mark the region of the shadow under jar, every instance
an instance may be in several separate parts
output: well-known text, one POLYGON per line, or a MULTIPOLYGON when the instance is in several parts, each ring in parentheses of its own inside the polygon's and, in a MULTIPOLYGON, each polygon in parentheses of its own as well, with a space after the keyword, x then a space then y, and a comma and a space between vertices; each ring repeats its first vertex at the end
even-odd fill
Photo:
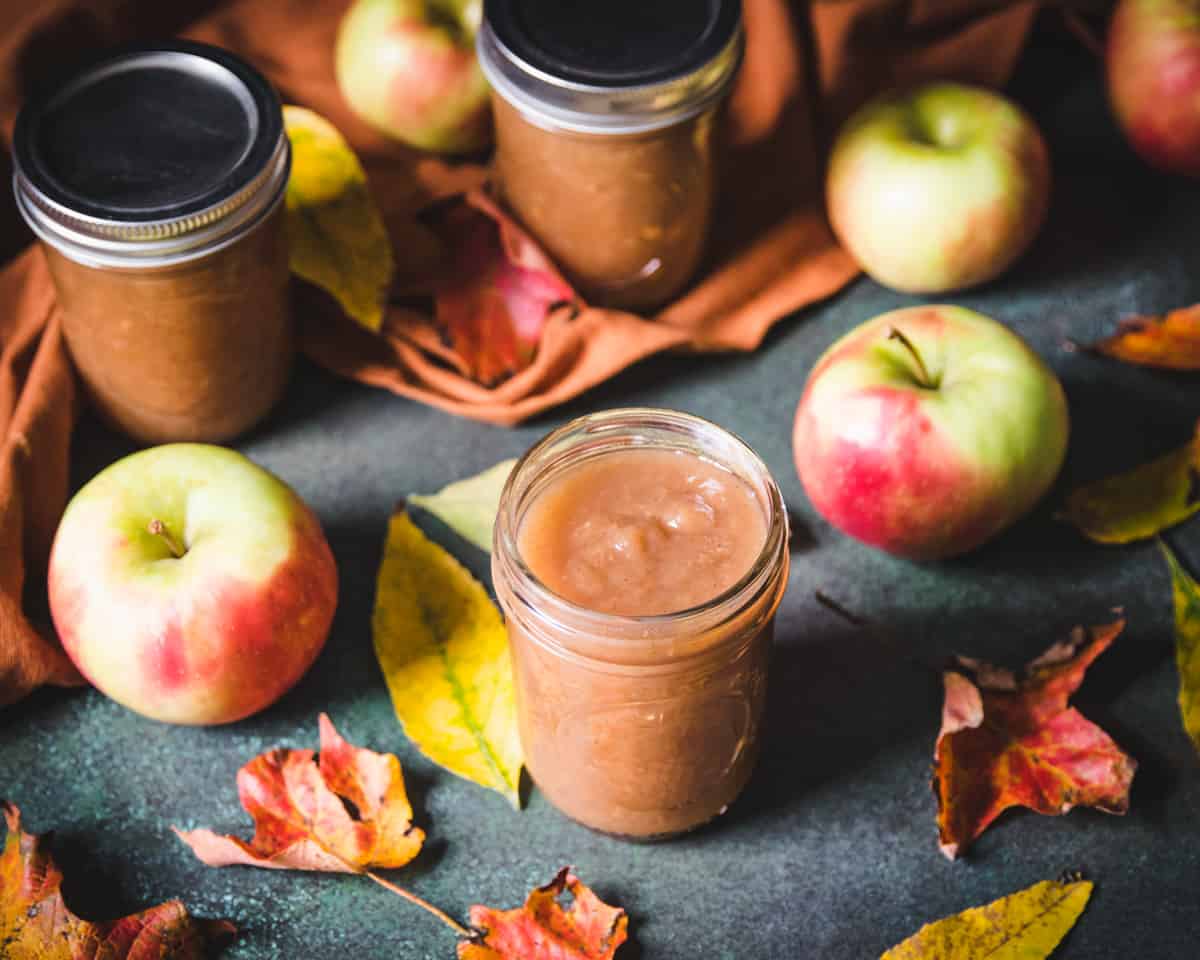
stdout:
POLYGON ((522 744, 530 775, 550 801, 568 816, 593 829, 631 839, 659 839, 692 829, 723 813, 744 788, 756 761, 774 619, 788 579, 787 520, 780 492, 761 460, 741 440, 706 420, 674 411, 634 408, 585 416, 550 434, 518 461, 500 501, 492 561, 495 589, 508 623, 522 744))
POLYGON ((577 5, 555 0, 485 0, 483 22, 477 40, 479 62, 493 88, 496 149, 494 163, 498 189, 505 204, 537 239, 584 298, 602 306, 649 310, 662 305, 684 290, 702 261, 715 199, 719 108, 737 73, 744 49, 738 0, 606 0, 581 15, 577 5))
POLYGON ((128 49, 87 65, 30 101, 20 113, 14 133, 14 188, 19 209, 43 244, 62 315, 64 336, 76 367, 100 413, 140 442, 227 440, 249 428, 269 411, 285 388, 294 349, 288 298, 288 255, 283 226, 283 198, 291 162, 278 97, 264 78, 245 63, 213 46, 179 42, 128 49))

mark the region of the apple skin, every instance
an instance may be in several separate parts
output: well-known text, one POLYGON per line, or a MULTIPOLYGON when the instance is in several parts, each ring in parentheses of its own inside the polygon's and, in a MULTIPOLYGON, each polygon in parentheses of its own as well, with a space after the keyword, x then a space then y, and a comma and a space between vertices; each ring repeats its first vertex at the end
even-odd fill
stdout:
POLYGON ((955 306, 919 306, 886 313, 864 323, 831 346, 811 371, 795 417, 793 447, 797 470, 808 497, 817 511, 842 532, 893 554, 920 560, 936 559, 970 551, 1027 512, 1048 491, 1064 460, 1069 431, 1068 409, 1060 382, 1026 343, 1004 326, 978 313, 955 306), (924 387, 915 360, 900 342, 888 335, 898 329, 913 343, 937 387, 924 387))
POLYGON ((52 546, 48 578, 51 614, 67 655, 94 686, 124 706, 153 719, 180 724, 219 724, 240 720, 272 704, 305 673, 324 645, 336 604, 338 583, 335 562, 316 516, 287 485, 234 450, 201 444, 169 444, 134 453, 107 468, 85 485, 68 504, 52 546), (166 542, 148 529, 157 518, 186 552, 177 559, 166 542))
POLYGON ((491 141, 490 88, 475 58, 475 37, 482 15, 482 0, 357 0, 342 19, 336 45, 335 66, 338 85, 346 101, 363 120, 386 135, 424 150, 448 153, 468 153, 484 149, 491 141))
POLYGON ((1154 167, 1195 177, 1200 176, 1200 0, 1120 0, 1110 23, 1106 55, 1107 84, 1112 108, 1131 145, 1143 159, 1154 167))
POLYGON ((1010 266, 1029 246, 1046 216, 1050 179, 1049 155, 1037 126, 1017 105, 986 89, 951 83, 937 83, 882 97, 863 106, 841 129, 832 150, 826 180, 826 202, 832 227, 841 242, 871 277, 894 290, 918 293, 938 293, 970 287, 991 280, 1010 266))

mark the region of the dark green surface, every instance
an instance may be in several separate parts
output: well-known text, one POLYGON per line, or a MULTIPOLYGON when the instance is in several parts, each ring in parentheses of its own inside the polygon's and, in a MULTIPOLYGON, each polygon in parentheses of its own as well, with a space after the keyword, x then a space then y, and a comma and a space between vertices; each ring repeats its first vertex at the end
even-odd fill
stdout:
MULTIPOLYGON (((280 413, 240 448, 293 484, 322 516, 343 577, 340 607, 327 650, 300 686, 263 715, 226 729, 181 729, 144 721, 93 692, 44 692, 0 714, 0 793, 23 806, 30 830, 56 830, 54 849, 67 870, 67 901, 86 916, 112 916, 180 894, 197 913, 230 917, 245 931, 231 958, 450 958, 455 938, 433 920, 362 878, 203 868, 169 832, 170 824, 248 833, 235 797, 234 772, 246 759, 271 746, 315 747, 317 711, 327 710, 351 741, 399 754, 428 844, 417 861, 393 877, 461 918, 473 902, 509 907, 568 862, 604 896, 629 908, 635 941, 622 958, 872 958, 928 921, 1075 869, 1098 883, 1091 905, 1056 958, 1191 958, 1200 935, 1200 763, 1178 720, 1167 571, 1154 547, 1102 548, 1088 545, 1049 516, 1064 488, 1143 460, 1183 442, 1200 412, 1198 379, 1137 370, 1061 349, 1063 339, 1093 340, 1123 315, 1200 301, 1200 187, 1153 176, 1131 157, 1112 128, 1100 94, 1098 61, 1043 44, 1026 57, 1012 90, 1038 117, 1051 145, 1057 179, 1049 223, 1030 256, 1004 280, 956 301, 1001 318, 1026 335, 1063 378, 1075 423, 1069 457, 1059 488, 1041 511, 971 558, 921 568, 877 553, 836 534, 811 512, 792 469, 789 438, 793 409, 809 367, 832 340, 872 314, 914 302, 861 280, 841 296, 788 322, 753 356, 654 359, 534 424, 511 431, 470 423, 302 366, 280 413), (371 649, 369 626, 376 568, 390 508, 408 491, 428 491, 520 452, 550 427, 585 411, 626 404, 665 405, 704 414, 744 435, 773 469, 800 525, 790 589, 780 613, 765 756, 744 798, 717 824, 669 845, 633 846, 590 833, 562 818, 535 790, 524 813, 514 813, 500 797, 442 772, 416 753, 397 727, 371 649), (940 709, 940 684, 926 663, 955 650, 1017 666, 1077 623, 1105 623, 1123 605, 1130 627, 1093 669, 1076 702, 1140 760, 1130 814, 1122 819, 1082 810, 1058 819, 1008 812, 977 842, 965 862, 947 863, 937 850, 928 773, 940 709), (816 588, 888 627, 886 638, 856 630, 814 602, 816 588)), ((128 449, 92 422, 84 422, 77 439, 76 483, 128 449)), ((1169 536, 1193 571, 1200 572, 1200 522, 1169 536)), ((484 574, 484 558, 431 522, 424 525, 484 574)))

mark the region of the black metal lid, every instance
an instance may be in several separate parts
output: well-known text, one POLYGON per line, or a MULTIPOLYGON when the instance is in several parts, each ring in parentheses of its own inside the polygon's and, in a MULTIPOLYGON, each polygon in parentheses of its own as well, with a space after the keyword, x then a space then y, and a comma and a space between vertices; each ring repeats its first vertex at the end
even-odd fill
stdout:
POLYGON ((202 229, 256 198, 266 185, 272 202, 286 179, 288 153, 279 98, 264 77, 243 61, 218 48, 188 41, 121 49, 92 62, 33 97, 20 112, 14 134, 15 184, 22 211, 40 234, 63 227, 86 237, 129 242, 177 237, 202 229))
POLYGON ((526 0, 484 0, 485 17, 500 42, 510 52, 534 68, 568 82, 601 86, 639 86, 658 83, 691 73, 717 56, 730 43, 739 27, 741 11, 738 0, 526 0))
POLYGON ((741 0, 484 0, 483 23, 476 42, 481 66, 496 92, 544 125, 592 133, 634 132, 672 123, 704 108, 726 91, 740 63, 742 49, 741 0))

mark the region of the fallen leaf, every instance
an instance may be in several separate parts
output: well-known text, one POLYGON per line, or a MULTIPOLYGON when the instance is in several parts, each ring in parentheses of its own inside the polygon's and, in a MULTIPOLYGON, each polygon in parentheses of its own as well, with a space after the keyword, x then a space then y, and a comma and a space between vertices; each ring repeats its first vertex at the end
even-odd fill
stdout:
POLYGON ((1200 304, 1171 311, 1164 316, 1145 316, 1128 319, 1121 324, 1117 333, 1092 345, 1092 350, 1128 363, 1175 370, 1200 370, 1200 304))
POLYGON ((1200 509, 1200 423, 1196 433, 1186 445, 1164 456, 1126 472, 1105 478, 1077 489, 1069 495, 1062 517, 1075 525, 1085 536, 1099 543, 1119 544, 1149 538, 1189 517, 1200 509))
POLYGON ((480 932, 482 939, 458 944, 458 960, 606 960, 610 960, 627 937, 628 918, 624 910, 604 903, 565 866, 550 883, 531 892, 523 907, 501 912, 478 904, 470 908, 470 925, 480 932), (570 908, 564 909, 558 900, 565 892, 572 897, 570 908))
POLYGON ((331 123, 311 110, 289 105, 284 107, 284 120, 292 151, 292 167, 286 190, 286 227, 291 271, 333 295, 351 318, 373 332, 381 329, 385 302, 394 272, 391 243, 378 210, 372 201, 362 166, 345 140, 331 123))
POLYGON ((1076 805, 1092 806, 1108 813, 1126 813, 1136 762, 1119 748, 1107 734, 1067 704, 1091 663, 1108 647, 1125 626, 1122 620, 1106 626, 1075 630, 1070 640, 1054 645, 1027 666, 1020 677, 1007 670, 960 657, 956 668, 943 673, 945 692, 942 725, 935 747, 934 791, 938 801, 938 826, 941 851, 953 860, 1007 808, 1021 805, 1047 815, 1064 814, 1076 805))
POLYGON ((423 535, 403 510, 392 516, 378 577, 373 626, 375 650, 397 715, 407 735, 427 757, 454 773, 503 794, 517 808, 522 754, 517 729, 515 699, 506 632, 500 613, 483 588, 452 556, 423 535))
POLYGON ((451 483, 432 495, 410 495, 408 502, 431 513, 465 539, 489 553, 492 549, 493 531, 502 491, 516 460, 509 458, 475 476, 451 483))
POLYGON ((208 946, 232 937, 237 930, 227 921, 194 920, 180 901, 173 900, 112 922, 93 923, 79 918, 68 909, 61 895, 62 874, 41 844, 41 838, 22 831, 19 808, 7 802, 0 802, 8 830, 0 865, 0 956, 11 960, 201 960, 208 946))
POLYGON ((1044 881, 981 907, 977 907, 926 925, 910 938, 883 954, 881 960, 1028 960, 1040 960, 1049 956, 1072 927, 1087 904, 1093 888, 1093 883, 1080 880, 1071 882, 1044 881))
POLYGON ((527 367, 535 355, 545 323, 555 305, 576 302, 575 293, 528 235, 486 199, 478 197, 472 202, 453 206, 433 226, 452 255, 435 285, 435 319, 471 378, 490 386, 527 367))
POLYGON ((1175 617, 1176 659, 1180 682, 1178 700, 1184 727, 1196 747, 1200 750, 1200 589, 1164 542, 1160 544, 1171 574, 1175 617))
POLYGON ((255 834, 249 842, 203 829, 174 832, 209 866, 247 865, 268 868, 360 873, 370 868, 397 868, 410 862, 421 849, 425 834, 412 824, 412 809, 407 797, 398 758, 352 746, 338 734, 328 716, 320 715, 320 754, 307 750, 274 749, 251 760, 238 771, 237 782, 240 802, 255 823, 255 834))

